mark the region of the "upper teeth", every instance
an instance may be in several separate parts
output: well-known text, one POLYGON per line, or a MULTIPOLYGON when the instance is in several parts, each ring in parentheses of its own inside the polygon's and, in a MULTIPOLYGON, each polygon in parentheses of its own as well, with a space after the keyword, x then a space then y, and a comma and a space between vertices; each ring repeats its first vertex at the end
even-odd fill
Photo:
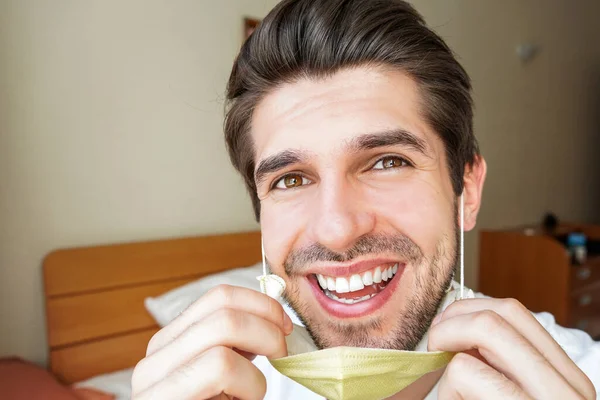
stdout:
POLYGON ((324 276, 320 274, 316 274, 319 284, 322 289, 326 289, 333 292, 342 293, 352 292, 364 289, 363 287, 391 279, 398 272, 398 265, 397 263, 392 266, 386 267, 379 266, 372 270, 367 271, 361 274, 355 274, 348 277, 334 277, 324 276))

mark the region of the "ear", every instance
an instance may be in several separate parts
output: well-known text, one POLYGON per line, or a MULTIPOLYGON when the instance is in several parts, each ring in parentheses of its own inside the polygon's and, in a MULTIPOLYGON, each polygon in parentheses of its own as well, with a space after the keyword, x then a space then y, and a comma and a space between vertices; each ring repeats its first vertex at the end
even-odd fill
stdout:
POLYGON ((464 199, 464 231, 470 231, 475 227, 477 217, 481 204, 482 192, 487 170, 487 166, 485 160, 481 155, 477 155, 472 166, 466 166, 464 177, 464 187, 463 191, 464 199))

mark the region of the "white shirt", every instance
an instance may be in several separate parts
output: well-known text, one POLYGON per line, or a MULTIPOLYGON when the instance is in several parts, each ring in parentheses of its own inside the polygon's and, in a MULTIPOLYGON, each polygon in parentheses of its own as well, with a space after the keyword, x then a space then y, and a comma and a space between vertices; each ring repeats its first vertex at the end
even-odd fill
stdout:
MULTIPOLYGON (((533 314, 540 323, 593 383, 600 398, 600 342, 593 341, 589 335, 582 331, 574 329, 568 329, 557 325, 554 318, 551 314, 543 312, 533 314)), ((253 362, 261 371, 265 375, 267 383, 267 392, 264 400, 326 400, 321 396, 316 394, 281 374, 273 368, 265 357, 259 356, 253 362)), ((452 291, 448 293, 438 312, 441 312, 456 299, 458 283, 452 282, 452 291)), ((420 351, 427 351, 427 332, 415 350, 420 351)), ((284 306, 284 308, 295 324, 301 325, 299 319, 289 307, 284 306)), ((426 396, 425 400, 437 400, 437 383, 430 393, 426 396)), ((472 297, 487 297, 480 293, 474 293, 465 288, 465 292, 470 292, 472 297)))

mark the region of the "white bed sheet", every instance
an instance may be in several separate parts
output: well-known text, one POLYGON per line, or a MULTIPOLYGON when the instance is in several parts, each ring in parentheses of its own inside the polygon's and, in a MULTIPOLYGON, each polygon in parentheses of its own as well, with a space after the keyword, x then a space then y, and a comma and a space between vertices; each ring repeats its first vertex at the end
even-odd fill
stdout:
POLYGON ((93 377, 87 380, 76 383, 74 386, 77 387, 91 388, 102 392, 115 395, 117 400, 131 400, 131 380, 133 372, 133 368, 122 370, 93 377))

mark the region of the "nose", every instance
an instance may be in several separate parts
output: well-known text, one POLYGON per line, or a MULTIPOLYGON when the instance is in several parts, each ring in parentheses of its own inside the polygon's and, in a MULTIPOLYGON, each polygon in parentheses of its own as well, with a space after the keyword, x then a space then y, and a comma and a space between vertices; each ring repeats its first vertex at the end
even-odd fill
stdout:
POLYGON ((362 236, 372 231, 375 224, 375 217, 371 211, 369 205, 364 202, 361 196, 360 189, 343 180, 327 184, 322 181, 313 211, 312 226, 310 230, 314 240, 333 251, 340 252, 347 250, 362 236))

